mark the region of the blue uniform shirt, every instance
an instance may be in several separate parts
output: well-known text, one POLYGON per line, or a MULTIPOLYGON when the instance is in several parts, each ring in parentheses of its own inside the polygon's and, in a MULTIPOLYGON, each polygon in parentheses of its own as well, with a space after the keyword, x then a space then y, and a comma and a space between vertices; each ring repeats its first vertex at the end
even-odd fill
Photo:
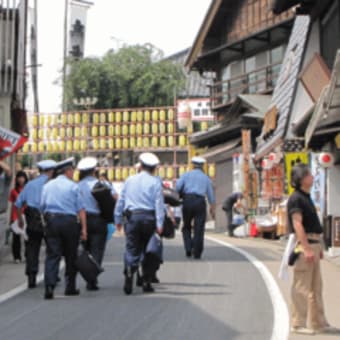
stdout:
POLYGON ((58 213, 63 214, 76 215, 80 210, 85 208, 84 201, 77 184, 65 176, 60 174, 56 179, 50 181, 44 186, 42 194, 41 203, 41 211, 45 213, 47 212, 52 213, 58 213))
POLYGON ((118 224, 122 224, 123 211, 128 210, 133 211, 136 210, 144 210, 155 211, 156 217, 157 227, 160 228, 163 226, 165 210, 161 181, 156 177, 144 171, 136 175, 129 177, 125 183, 115 209, 115 222, 118 224))
POLYGON ((19 195, 15 205, 17 208, 21 209, 25 203, 29 207, 40 209, 40 204, 42 192, 44 186, 47 182, 48 180, 48 176, 44 174, 43 174, 30 181, 26 184, 24 188, 19 195))
POLYGON ((96 200, 92 194, 92 190, 95 185, 98 181, 98 179, 92 176, 87 176, 78 183, 79 188, 80 192, 83 197, 85 210, 89 213, 94 214, 100 215, 100 210, 98 206, 98 204, 96 200))
POLYGON ((195 169, 182 175, 177 182, 176 186, 176 190, 181 193, 186 194, 194 194, 199 195, 205 197, 207 196, 210 204, 215 204, 215 198, 212 183, 209 177, 200 169, 195 169))

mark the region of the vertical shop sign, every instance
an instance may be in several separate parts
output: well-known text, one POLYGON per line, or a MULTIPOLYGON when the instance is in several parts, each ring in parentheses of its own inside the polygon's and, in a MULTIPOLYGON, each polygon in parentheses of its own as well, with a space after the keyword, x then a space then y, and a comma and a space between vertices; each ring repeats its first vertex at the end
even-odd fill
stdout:
POLYGON ((294 189, 291 185, 291 171, 294 166, 299 163, 308 164, 308 154, 303 152, 299 152, 295 153, 286 153, 285 155, 286 175, 287 188, 287 192, 289 195, 293 193, 294 189))

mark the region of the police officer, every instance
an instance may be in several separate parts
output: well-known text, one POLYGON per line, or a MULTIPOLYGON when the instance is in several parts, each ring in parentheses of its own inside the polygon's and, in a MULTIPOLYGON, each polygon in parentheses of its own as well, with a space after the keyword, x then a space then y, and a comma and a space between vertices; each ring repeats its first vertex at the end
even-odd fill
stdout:
POLYGON ((195 259, 200 259, 203 251, 204 243, 204 233, 206 218, 206 203, 205 199, 207 195, 210 206, 210 213, 214 219, 215 213, 215 200, 212 183, 209 177, 203 172, 203 167, 206 162, 204 158, 198 157, 193 157, 192 161, 194 169, 182 175, 177 182, 176 189, 183 198, 183 221, 184 225, 182 230, 185 249, 187 258, 193 255, 195 259), (193 229, 193 238, 192 235, 192 227, 193 229))
POLYGON ((52 176, 56 165, 56 162, 52 160, 45 160, 38 163, 37 166, 40 172, 39 176, 33 180, 27 183, 23 190, 20 194, 15 204, 18 214, 18 223, 20 228, 24 228, 24 223, 22 211, 22 207, 25 206, 25 215, 27 223, 27 233, 28 239, 25 246, 26 266, 26 274, 28 278, 28 288, 36 288, 36 276, 39 270, 39 257, 43 236, 43 226, 40 209, 40 203, 43 187, 52 176))
POLYGON ((87 238, 87 232, 85 206, 78 185, 72 180, 74 169, 73 163, 75 158, 70 158, 57 164, 56 168, 58 176, 53 180, 49 181, 43 188, 41 203, 41 208, 43 212, 46 223, 46 235, 47 251, 45 265, 45 299, 53 299, 54 295, 53 291, 56 285, 60 260, 64 255, 66 264, 65 275, 65 295, 79 295, 79 291, 76 287, 76 277, 77 269, 75 264, 80 235, 85 242, 87 238), (80 219, 81 229, 77 218, 77 217, 80 219))
MULTIPOLYGON (((80 172, 79 190, 83 197, 87 223, 87 237, 86 248, 92 255, 97 262, 97 263, 101 265, 105 249, 107 234, 107 223, 101 216, 101 212, 96 200, 92 194, 92 190, 98 180, 95 176, 96 168, 98 164, 97 159, 92 157, 86 157, 79 162, 77 167, 80 172)), ((94 291, 99 289, 97 281, 87 283, 87 290, 94 291)), ((111 185, 112 191, 111 189, 112 196, 116 197, 117 194, 111 185)))
MULTIPOLYGON (((142 153, 139 158, 141 165, 141 171, 136 175, 129 177, 125 184, 115 209, 115 220, 118 231, 122 228, 123 218, 123 214, 126 218, 125 225, 126 242, 125 261, 125 267, 124 271, 125 277, 124 292, 128 295, 132 293, 133 289, 133 275, 137 270, 142 258, 147 245, 152 235, 156 232, 162 234, 165 208, 161 181, 155 175, 155 171, 160 162, 157 156, 151 153, 142 153)), ((145 263, 142 263, 143 275, 143 292, 153 292, 154 290, 151 284, 152 276, 145 263)))

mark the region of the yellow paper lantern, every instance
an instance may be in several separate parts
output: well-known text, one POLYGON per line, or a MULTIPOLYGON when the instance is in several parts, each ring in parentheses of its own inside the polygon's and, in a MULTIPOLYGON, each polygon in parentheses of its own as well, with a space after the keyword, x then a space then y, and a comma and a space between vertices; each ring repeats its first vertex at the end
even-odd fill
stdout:
POLYGON ((73 125, 74 123, 74 117, 72 113, 69 113, 68 116, 68 124, 73 125))
POLYGON ((168 126, 168 133, 170 134, 174 133, 174 124, 173 123, 169 123, 168 126))
POLYGON ((116 112, 115 115, 115 121, 117 122, 121 122, 122 120, 122 116, 121 112, 116 112))
POLYGON ((39 124, 41 127, 45 125, 45 116, 43 115, 39 115, 39 124))
POLYGON ((47 152, 49 153, 53 152, 53 144, 50 142, 48 142, 47 147, 47 152))
POLYGON ((91 136, 93 137, 97 137, 98 135, 98 127, 96 126, 92 126, 91 131, 91 136))
POLYGON ((44 139, 44 129, 42 128, 40 128, 38 132, 39 139, 44 139))
POLYGON ((112 181, 110 182, 114 181, 114 169, 112 168, 110 168, 107 173, 109 181, 112 181))
POLYGON ((138 122, 142 122, 143 120, 143 112, 142 111, 138 111, 137 114, 137 120, 138 122))
POLYGON ((32 118, 32 123, 33 127, 37 127, 38 123, 38 116, 37 115, 33 115, 32 118))
POLYGON ((131 149, 136 147, 136 139, 132 137, 130 137, 130 147, 131 149))
POLYGON ((77 139, 76 138, 73 142, 73 150, 75 151, 79 151, 80 149, 80 141, 77 139))
POLYGON ((51 127, 51 126, 53 123, 53 117, 50 113, 48 116, 47 114, 47 126, 50 127, 51 127))
POLYGON ((87 141, 85 140, 81 140, 80 145, 81 151, 86 151, 87 149, 87 141))
POLYGON ((115 141, 116 149, 121 149, 122 147, 122 142, 121 138, 116 138, 115 141))
POLYGON ((98 139, 93 139, 92 143, 93 147, 94 150, 98 150, 99 148, 99 143, 98 139))
POLYGON ((166 137, 165 136, 161 136, 160 139, 160 146, 162 147, 166 147, 166 137))
POLYGON ((150 111, 148 110, 147 109, 144 113, 144 120, 148 122, 149 120, 150 122, 151 116, 150 111))
POLYGON ((108 141, 108 146, 110 150, 113 150, 114 148, 114 139, 112 138, 111 137, 108 141))
POLYGON ((75 170, 73 174, 73 180, 76 182, 80 181, 79 180, 79 174, 80 176, 79 170, 75 170))
POLYGON ((173 147, 174 145, 174 137, 173 136, 169 136, 168 139, 168 145, 169 147, 173 147))
POLYGON ((135 167, 130 167, 129 170, 129 176, 132 176, 136 174, 136 171, 135 167))
POLYGON ((128 130, 128 125, 124 124, 122 128, 122 132, 123 136, 127 136, 128 134, 129 128, 128 130))
POLYGON ((157 110, 153 110, 152 113, 152 120, 154 121, 158 121, 158 111, 157 110))
POLYGON ((101 124, 105 124, 106 122, 106 113, 102 112, 101 114, 100 112, 100 122, 101 124))
POLYGON ((121 170, 120 168, 116 168, 115 171, 115 178, 117 181, 121 181, 121 179, 122 175, 121 170))
POLYGON ((147 137, 146 136, 143 140, 143 146, 144 148, 148 148, 149 146, 149 138, 147 137))
POLYGON ((106 136, 106 126, 100 126, 100 136, 102 136, 102 137, 106 136))
POLYGON ((44 152, 45 150, 45 143, 41 141, 40 143, 39 141, 38 148, 39 152, 44 152))
POLYGON ((54 142, 53 145, 53 152, 59 152, 60 151, 59 148, 59 144, 56 142, 54 142))
POLYGON ((66 144, 66 148, 67 152, 71 152, 73 149, 73 144, 71 140, 68 140, 66 144))
POLYGON ((145 123, 144 126, 144 134, 150 134, 150 125, 147 123, 145 123))
POLYGON ((93 123, 95 124, 99 124, 99 114, 98 113, 94 113, 93 116, 93 123))
POLYGON ((64 125, 67 123, 67 114, 66 113, 62 113, 61 116, 61 124, 64 125))
POLYGON ((184 135, 180 135, 179 138, 179 146, 182 147, 186 146, 186 137, 184 135))
POLYGON ((128 168, 124 167, 122 171, 122 175, 124 181, 125 180, 128 178, 129 174, 128 168))
POLYGON ((23 147, 22 150, 24 153, 28 153, 29 151, 29 143, 26 142, 23 147))
POLYGON ((87 113, 82 113, 82 120, 83 124, 88 124, 89 122, 89 114, 87 113))
POLYGON ((108 135, 111 137, 115 136, 114 135, 114 131, 115 133, 114 128, 114 126, 112 125, 111 124, 108 128, 108 135))
POLYGON ((165 176, 165 169, 162 165, 161 167, 159 167, 158 171, 158 175, 163 179, 165 176))
POLYGON ((80 124, 81 120, 81 118, 80 113, 75 113, 75 118, 74 116, 75 124, 80 124))
POLYGON ((128 111, 124 111, 123 114, 123 120, 124 122, 128 122, 130 117, 129 116, 129 112, 128 111))
POLYGON ((60 138, 64 139, 66 134, 65 131, 65 127, 64 129, 63 127, 59 129, 59 134, 60 138))
POLYGON ((100 141, 100 148, 101 150, 105 150, 106 148, 106 139, 105 138, 101 138, 100 141))
POLYGON ((180 166, 179 169, 179 176, 181 176, 186 172, 186 168, 184 166, 180 166))
POLYGON ((168 120, 173 120, 174 118, 174 110, 173 109, 169 109, 168 112, 168 120))
POLYGON ((174 175, 174 169, 172 167, 168 167, 166 171, 166 177, 169 179, 173 179, 174 175))
POLYGON ((153 135, 152 140, 151 144, 152 142, 152 147, 157 148, 158 146, 158 138, 154 136, 153 135))
POLYGON ((129 140, 126 138, 124 138, 123 141, 123 149, 128 149, 129 147, 129 140))
POLYGON ((70 127, 68 127, 66 131, 67 136, 68 138, 72 138, 73 136, 73 129, 70 127))
POLYGON ((142 137, 138 137, 137 140, 137 146, 138 148, 142 148, 143 146, 143 141, 142 137))
POLYGON ((143 130, 142 124, 138 123, 136 127, 137 135, 141 135, 143 130))
POLYGON ((32 129, 31 131, 31 135, 33 140, 36 141, 38 136, 37 134, 37 130, 36 129, 32 129))
POLYGON ((166 132, 166 130, 165 123, 160 123, 159 126, 159 131, 161 134, 165 134, 166 132))
POLYGON ((208 122, 201 122, 201 131, 205 131, 208 130, 208 122))
POLYGON ((88 136, 88 127, 86 126, 82 126, 81 129, 81 137, 84 138, 88 136))
POLYGON ((36 153, 37 151, 37 144, 36 143, 32 143, 31 148, 31 152, 36 153))
POLYGON ((52 135, 53 139, 57 139, 58 135, 58 128, 54 127, 52 130, 52 135))
POLYGON ((81 129, 79 127, 75 127, 74 132, 75 137, 79 138, 80 137, 81 129))
POLYGON ((130 127, 130 135, 135 135, 136 133, 136 125, 135 124, 131 124, 130 127))
POLYGON ((153 123, 152 126, 152 133, 154 134, 158 134, 158 124, 157 123, 153 123))
POLYGON ((161 121, 162 119, 162 121, 166 120, 166 112, 163 110, 162 109, 159 113, 159 117, 161 121))
POLYGON ((64 141, 60 141, 59 144, 59 150, 63 152, 65 151, 65 142, 64 141))
POLYGON ((115 134, 117 137, 121 135, 121 126, 120 125, 116 125, 115 128, 115 134))
POLYGON ((52 129, 47 128, 46 131, 46 135, 47 139, 50 139, 52 135, 52 129))
POLYGON ((109 123, 113 123, 114 121, 114 112, 109 112, 108 117, 108 119, 109 123))
POLYGON ((137 118, 137 112, 136 111, 132 111, 131 114, 131 122, 136 122, 137 118))
POLYGON ((210 164, 208 167, 208 173, 209 177, 214 178, 215 176, 215 166, 214 164, 210 164))

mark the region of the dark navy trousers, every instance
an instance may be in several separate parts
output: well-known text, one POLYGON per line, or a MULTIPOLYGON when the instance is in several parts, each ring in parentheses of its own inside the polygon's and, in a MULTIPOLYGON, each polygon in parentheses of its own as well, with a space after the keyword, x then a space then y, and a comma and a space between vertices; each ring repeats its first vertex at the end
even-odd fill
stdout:
MULTIPOLYGON (((133 272, 137 270, 140 263, 142 262, 145 250, 150 239, 154 233, 156 229, 156 221, 154 213, 138 213, 136 214, 132 213, 131 217, 128 217, 125 225, 126 243, 126 248, 124 261, 125 263, 125 267, 131 268, 133 272)), ((143 268, 143 272, 146 270, 143 268)))
POLYGON ((184 245, 186 252, 193 252, 195 257, 200 257, 203 251, 204 247, 204 234, 206 218, 206 204, 205 199, 206 198, 194 195, 191 195, 184 198, 183 205, 183 229, 182 229, 184 245))
POLYGON ((46 218, 47 225, 46 226, 46 242, 47 246, 45 266, 45 285, 55 287, 57 280, 59 269, 59 264, 62 256, 64 256, 66 265, 65 276, 66 287, 71 289, 75 288, 77 270, 75 262, 76 262, 80 237, 80 226, 77 220, 76 216, 56 214, 49 214, 46 218))

